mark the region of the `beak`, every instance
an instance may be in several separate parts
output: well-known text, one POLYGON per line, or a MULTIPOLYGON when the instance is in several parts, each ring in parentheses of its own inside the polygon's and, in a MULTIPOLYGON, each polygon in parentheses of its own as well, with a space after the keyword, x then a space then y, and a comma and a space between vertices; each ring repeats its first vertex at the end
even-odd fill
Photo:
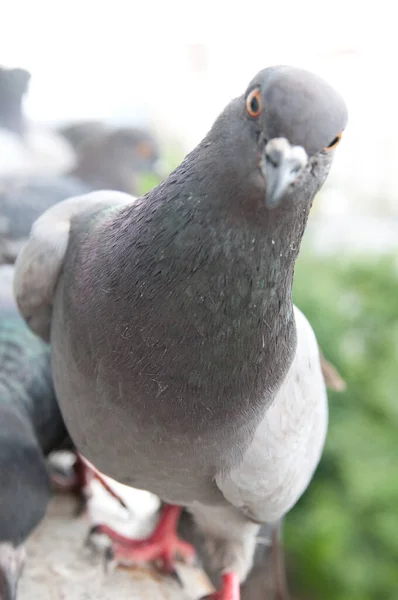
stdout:
POLYGON ((16 600, 17 596, 17 589, 20 576, 21 576, 25 560, 25 552, 23 546, 15 547, 10 543, 0 543, 0 600, 16 600))
POLYGON ((266 192, 265 203, 268 208, 274 208, 279 205, 288 188, 297 178, 308 162, 308 157, 304 149, 300 146, 291 146, 287 139, 283 138, 274 138, 269 141, 266 146, 262 167, 261 167, 265 181, 266 187, 266 192))

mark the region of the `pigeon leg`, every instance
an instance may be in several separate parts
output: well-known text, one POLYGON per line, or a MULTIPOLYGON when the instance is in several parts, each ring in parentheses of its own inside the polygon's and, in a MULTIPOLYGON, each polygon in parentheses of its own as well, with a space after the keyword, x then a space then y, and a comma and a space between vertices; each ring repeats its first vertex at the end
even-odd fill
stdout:
POLYGON ((79 502, 78 515, 85 509, 89 493, 89 484, 94 479, 98 480, 106 491, 121 504, 122 507, 128 509, 126 504, 112 488, 101 474, 95 469, 77 452, 76 457, 73 467, 73 473, 69 477, 62 474, 53 473, 51 478, 55 487, 65 492, 70 492, 77 496, 79 502))
POLYGON ((240 600, 240 586, 239 579, 237 574, 233 572, 227 572, 222 577, 222 585, 221 589, 201 600, 240 600))
POLYGON ((117 500, 122 507, 128 510, 128 507, 121 497, 116 493, 108 483, 102 474, 91 466, 81 455, 77 454, 77 459, 75 465, 76 478, 80 489, 87 490, 90 482, 94 479, 100 482, 101 485, 113 498, 117 500))
POLYGON ((181 507, 170 505, 163 506, 161 517, 155 530, 148 538, 141 540, 134 540, 117 533, 108 526, 100 524, 96 526, 92 529, 91 534, 105 534, 112 540, 111 557, 118 562, 125 563, 142 563, 155 561, 160 563, 162 570, 171 574, 175 574, 174 565, 174 561, 178 557, 187 562, 192 562, 195 557, 195 551, 192 545, 180 539, 177 534, 177 526, 181 511, 181 507))
POLYGON ((276 596, 276 600, 289 600, 290 596, 289 595, 287 583, 284 559, 284 555, 281 543, 281 523, 279 523, 274 530, 272 538, 272 554, 275 578, 276 596))

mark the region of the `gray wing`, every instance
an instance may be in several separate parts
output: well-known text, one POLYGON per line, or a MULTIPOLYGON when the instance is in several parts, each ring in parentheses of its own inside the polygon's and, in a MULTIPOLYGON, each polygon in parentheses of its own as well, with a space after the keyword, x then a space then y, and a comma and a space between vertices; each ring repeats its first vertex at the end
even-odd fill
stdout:
POLYGON ((326 387, 322 372, 318 345, 313 330, 304 315, 295 306, 295 316, 298 340, 295 358, 273 404, 266 413, 240 465, 227 474, 221 474, 216 477, 217 484, 229 502, 250 518, 258 522, 275 522, 288 512, 307 488, 320 459, 326 437, 328 416, 326 387))
POLYGON ((73 218, 86 211, 91 214, 92 209, 105 209, 113 207, 124 206, 135 201, 134 197, 123 193, 111 191, 100 191, 68 199, 53 206, 40 216, 33 225, 29 238, 19 254, 15 264, 14 291, 19 310, 31 329, 45 341, 49 341, 51 325, 51 319, 53 299, 69 241, 69 234, 73 218))

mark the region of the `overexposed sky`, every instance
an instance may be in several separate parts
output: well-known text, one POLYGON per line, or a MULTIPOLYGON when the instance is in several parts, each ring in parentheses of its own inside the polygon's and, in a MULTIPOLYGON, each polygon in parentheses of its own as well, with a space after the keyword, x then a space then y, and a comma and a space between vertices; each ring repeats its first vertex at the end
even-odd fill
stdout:
POLYGON ((395 39, 395 13, 393 3, 380 1, 372 10, 365 8, 361 2, 335 0, 327 3, 309 0, 282 2, 255 2, 234 4, 230 1, 196 2, 162 2, 91 0, 61 2, 38 0, 30 4, 26 1, 12 0, 3 8, 0 44, 0 63, 24 66, 32 71, 33 77, 27 108, 33 118, 43 120, 103 115, 126 111, 133 104, 143 108, 161 107, 186 115, 186 107, 176 105, 179 87, 186 86, 188 105, 195 101, 188 94, 206 95, 219 108, 232 96, 238 93, 257 70, 269 64, 286 62, 323 70, 321 65, 338 52, 352 52, 378 60, 383 57, 386 41, 395 39), (186 49, 191 45, 204 42, 206 46, 208 64, 201 78, 187 75, 193 58, 186 49))
POLYGON ((259 69, 272 64, 288 63, 308 68, 327 78, 345 96, 350 112, 350 123, 336 160, 335 179, 344 185, 345 193, 357 192, 372 197, 386 187, 389 194, 392 184, 398 188, 395 174, 398 161, 398 86, 397 82, 398 38, 396 31, 395 2, 383 0, 365 7, 364 3, 352 0, 327 2, 309 0, 282 2, 189 2, 97 1, 87 0, 60 2, 37 0, 29 5, 27 1, 13 0, 2 11, 0 46, 0 64, 27 67, 33 74, 26 110, 33 120, 48 122, 82 118, 108 118, 121 121, 152 122, 164 131, 178 135, 189 149, 202 138, 226 103, 244 90, 248 82, 259 69))

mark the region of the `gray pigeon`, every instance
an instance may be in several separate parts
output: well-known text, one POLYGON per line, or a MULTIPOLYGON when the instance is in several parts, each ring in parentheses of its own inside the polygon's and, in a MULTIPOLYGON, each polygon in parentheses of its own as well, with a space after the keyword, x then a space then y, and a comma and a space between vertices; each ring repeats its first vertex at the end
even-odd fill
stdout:
POLYGON ((55 204, 72 196, 93 191, 89 185, 77 179, 67 176, 46 176, 11 177, 0 178, 0 264, 14 263, 20 249, 26 241, 33 223, 43 212, 55 204))
POLYGON ((139 560, 161 558, 168 568, 175 553, 190 554, 174 534, 180 506, 187 507, 205 536, 213 567, 223 574, 217 600, 235 600, 251 566, 260 523, 276 523, 293 506, 308 486, 322 453, 327 427, 327 398, 316 337, 305 316, 293 305, 291 294, 294 267, 313 199, 325 180, 347 120, 346 106, 340 96, 319 77, 298 68, 280 66, 265 69, 256 75, 242 96, 232 100, 215 122, 207 136, 160 185, 136 201, 121 193, 105 191, 67 200, 48 210, 33 226, 30 238, 16 262, 15 292, 20 310, 34 332, 51 341, 55 385, 68 430, 81 453, 104 473, 127 485, 150 490, 172 506, 166 506, 155 534, 143 542, 127 541, 104 526, 101 531, 110 533, 116 558, 139 560))
POLYGON ((18 68, 11 69, 0 67, 0 128, 7 130, 18 135, 22 135, 25 131, 25 119, 22 106, 24 97, 27 93, 31 75, 28 71, 18 68))
POLYGON ((0 266, 0 487, 0 600, 15 600, 18 581, 24 561, 24 542, 43 517, 51 495, 51 485, 45 457, 50 451, 62 446, 67 437, 65 426, 56 399, 51 376, 49 347, 30 331, 19 314, 13 295, 12 280, 13 268, 9 266, 0 266))
POLYGON ((101 189, 112 189, 137 194, 137 177, 144 172, 158 176, 159 158, 159 148, 156 140, 149 132, 130 128, 124 128, 93 135, 80 150, 76 167, 67 175, 45 176, 47 175, 12 176, 0 178, 0 264, 13 263, 30 230, 33 223, 45 210, 57 203, 70 197, 101 189))
POLYGON ((65 137, 75 150, 78 151, 83 143, 94 136, 105 133, 107 129, 105 123, 101 121, 88 120, 86 121, 79 121, 65 124, 57 128, 57 132, 64 137, 65 137))
POLYGON ((110 189, 133 194, 137 194, 137 176, 144 173, 159 174, 159 161, 160 153, 158 141, 148 130, 129 127, 122 127, 93 134, 83 141, 78 149, 78 162, 75 168, 69 174, 88 183, 93 190, 110 189))

